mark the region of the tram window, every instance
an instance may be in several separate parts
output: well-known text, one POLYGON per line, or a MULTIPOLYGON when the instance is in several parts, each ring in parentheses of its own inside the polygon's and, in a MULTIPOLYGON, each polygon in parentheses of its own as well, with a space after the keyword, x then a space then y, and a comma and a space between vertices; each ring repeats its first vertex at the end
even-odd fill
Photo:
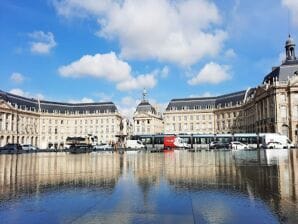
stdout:
POLYGON ((163 137, 155 137, 154 139, 154 143, 157 144, 163 144, 164 142, 163 141, 163 137))
POLYGON ((194 143, 195 144, 200 144, 200 138, 196 137, 193 139, 194 143))
POLYGON ((152 140, 151 137, 145 137, 141 138, 141 140, 143 143, 144 144, 152 144, 152 140))
POLYGON ((201 138, 201 144, 207 144, 207 139, 205 138, 201 138))

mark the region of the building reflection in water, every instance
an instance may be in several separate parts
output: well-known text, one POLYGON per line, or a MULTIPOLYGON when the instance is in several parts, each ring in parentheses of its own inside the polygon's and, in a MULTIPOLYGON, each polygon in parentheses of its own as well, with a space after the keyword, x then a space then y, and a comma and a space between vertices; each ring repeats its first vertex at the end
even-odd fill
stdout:
POLYGON ((130 176, 133 181, 132 185, 136 185, 140 190, 145 207, 151 191, 166 183, 173 191, 194 193, 202 191, 214 192, 219 191, 238 192, 247 196, 252 200, 263 200, 281 220, 290 222, 298 219, 295 215, 298 211, 297 195, 298 179, 297 173, 298 165, 298 150, 262 150, 260 151, 218 152, 214 151, 210 152, 205 151, 193 153, 183 151, 170 153, 159 153, 155 154, 145 153, 128 154, 120 155, 116 153, 96 153, 76 155, 61 153, 48 153, 13 155, 0 155, 0 196, 2 203, 11 198, 51 191, 59 191, 63 189, 70 189, 75 187, 90 188, 95 188, 99 191, 113 192, 121 179, 130 176))
POLYGON ((119 156, 115 156, 107 154, 103 154, 99 156, 90 154, 73 155, 62 153, 41 153, 37 154, 7 155, 0 155, 0 197, 3 198, 18 196, 23 194, 34 193, 45 191, 61 189, 70 187, 98 187, 107 190, 113 189, 120 176, 120 169, 119 156))

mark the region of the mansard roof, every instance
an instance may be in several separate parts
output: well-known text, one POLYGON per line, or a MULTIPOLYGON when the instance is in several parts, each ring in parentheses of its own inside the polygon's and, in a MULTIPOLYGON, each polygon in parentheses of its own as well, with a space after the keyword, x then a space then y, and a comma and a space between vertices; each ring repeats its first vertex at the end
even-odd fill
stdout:
POLYGON ((275 81, 275 80, 280 81, 287 81, 289 77, 290 78, 294 76, 298 75, 298 61, 295 55, 295 44, 293 39, 289 34, 289 36, 285 44, 285 60, 280 66, 273 68, 271 72, 267 75, 265 77, 263 81, 263 83, 271 83, 275 81))
POLYGON ((294 60, 292 61, 286 61, 281 65, 277 67, 274 67, 271 72, 267 75, 265 77, 263 81, 263 83, 267 82, 272 82, 273 80, 273 78, 275 78, 279 81, 286 81, 291 77, 297 75, 298 71, 298 60, 294 60))
POLYGON ((215 97, 204 97, 190 98, 172 99, 168 105, 166 110, 173 110, 194 109, 204 109, 219 108, 227 106, 235 106, 243 102, 245 95, 246 91, 238 91, 240 92, 236 92, 228 94, 215 97))
POLYGON ((136 109, 136 112, 140 112, 138 113, 142 112, 146 113, 151 112, 153 114, 157 114, 156 109, 146 100, 142 100, 141 103, 140 102, 136 109))
POLYGON ((9 93, 0 90, 0 98, 14 106, 20 109, 25 109, 35 111, 39 111, 39 108, 42 112, 55 113, 77 113, 82 114, 86 112, 90 113, 94 113, 117 112, 117 108, 113 102, 107 102, 85 103, 66 103, 33 99, 35 98, 28 98, 9 93))

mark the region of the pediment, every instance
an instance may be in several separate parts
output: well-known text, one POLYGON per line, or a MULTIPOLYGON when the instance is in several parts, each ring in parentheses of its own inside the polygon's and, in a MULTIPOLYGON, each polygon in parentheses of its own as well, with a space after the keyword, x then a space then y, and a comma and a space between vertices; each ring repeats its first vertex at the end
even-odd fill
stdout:
POLYGON ((13 107, 11 105, 4 101, 0 101, 0 108, 3 109, 1 108, 6 109, 13 109, 13 107))

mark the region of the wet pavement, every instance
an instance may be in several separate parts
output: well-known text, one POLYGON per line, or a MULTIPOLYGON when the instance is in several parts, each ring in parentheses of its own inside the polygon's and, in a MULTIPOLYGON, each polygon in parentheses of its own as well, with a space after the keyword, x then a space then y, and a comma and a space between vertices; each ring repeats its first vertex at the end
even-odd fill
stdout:
POLYGON ((126 153, 122 155, 115 153, 95 153, 74 155, 66 153, 47 153, 12 155, 0 155, 0 223, 154 223, 298 223, 298 149, 287 150, 272 150, 227 152, 209 151, 194 152, 178 151, 167 153, 126 153))

